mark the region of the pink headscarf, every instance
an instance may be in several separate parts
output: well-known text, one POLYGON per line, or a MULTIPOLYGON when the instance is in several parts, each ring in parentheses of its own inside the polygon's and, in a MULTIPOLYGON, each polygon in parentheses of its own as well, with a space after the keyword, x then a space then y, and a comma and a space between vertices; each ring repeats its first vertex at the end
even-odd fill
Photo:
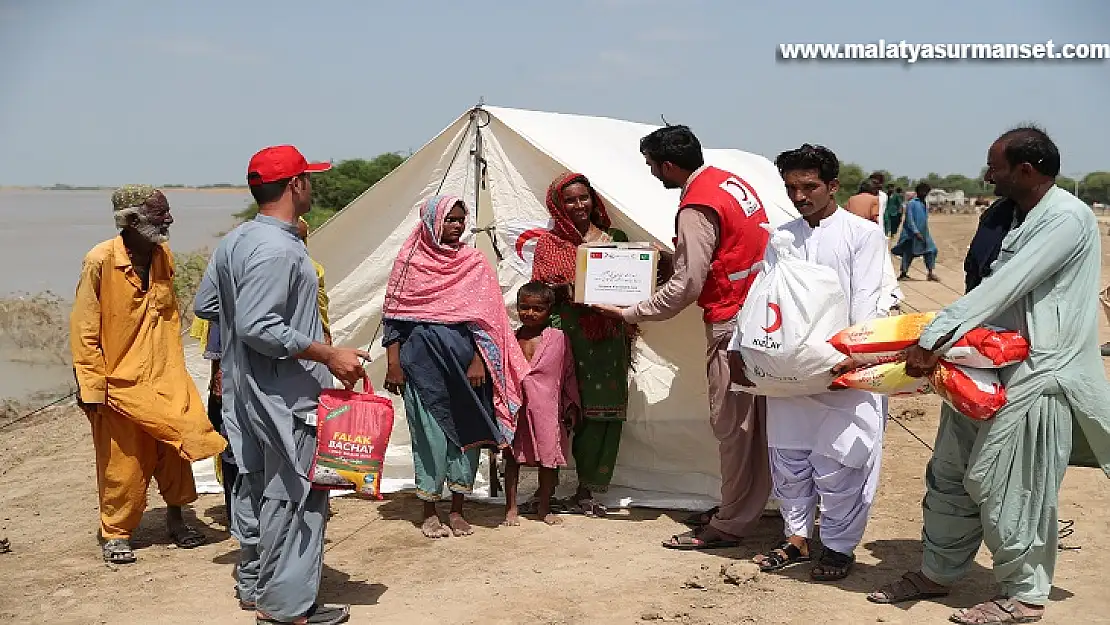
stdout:
POLYGON ((501 429, 501 444, 506 447, 512 440, 518 411, 522 403, 521 384, 530 367, 517 341, 504 308, 502 292, 494 270, 479 250, 461 243, 451 247, 440 242, 447 212, 457 205, 467 206, 460 197, 447 195, 430 197, 420 208, 420 221, 403 245, 393 267, 388 283, 383 317, 396 320, 450 324, 468 323, 494 386, 494 406, 501 429))

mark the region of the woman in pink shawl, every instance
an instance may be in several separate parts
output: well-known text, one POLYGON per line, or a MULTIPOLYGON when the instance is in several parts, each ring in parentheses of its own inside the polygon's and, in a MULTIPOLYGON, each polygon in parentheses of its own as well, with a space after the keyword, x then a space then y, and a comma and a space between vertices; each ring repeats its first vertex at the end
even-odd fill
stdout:
POLYGON ((390 392, 403 395, 411 437, 418 495, 424 502, 423 533, 430 538, 470 535, 471 529, 463 516, 464 495, 472 491, 482 448, 504 449, 511 446, 518 412, 522 403, 521 381, 530 369, 511 328, 495 272, 481 252, 460 242, 466 227, 467 208, 457 196, 433 196, 422 204, 419 223, 402 247, 391 274, 385 295, 383 345, 387 348, 388 368, 384 386, 390 392), (442 523, 435 508, 446 485, 453 495, 447 529, 442 523))

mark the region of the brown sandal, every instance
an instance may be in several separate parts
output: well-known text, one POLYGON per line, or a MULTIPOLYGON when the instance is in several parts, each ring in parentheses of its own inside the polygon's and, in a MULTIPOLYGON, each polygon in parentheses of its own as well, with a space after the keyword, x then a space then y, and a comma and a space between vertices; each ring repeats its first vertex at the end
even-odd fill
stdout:
POLYGON ((963 625, 984 625, 1010 623, 1032 623, 1040 621, 1043 617, 1043 612, 1039 614, 1026 614, 1024 605, 1014 599, 1004 597, 981 603, 970 608, 962 609, 950 616, 949 621, 963 625))
POLYGON ((899 580, 881 587, 877 590, 867 595, 867 600, 879 604, 894 604, 909 601, 942 597, 947 596, 950 591, 946 589, 941 591, 931 589, 930 583, 920 571, 906 572, 899 580))

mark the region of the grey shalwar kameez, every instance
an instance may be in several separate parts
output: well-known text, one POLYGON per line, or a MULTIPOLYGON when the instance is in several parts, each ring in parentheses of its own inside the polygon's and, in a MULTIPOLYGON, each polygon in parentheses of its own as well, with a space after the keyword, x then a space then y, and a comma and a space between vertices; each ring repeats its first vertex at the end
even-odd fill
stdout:
POLYGON ((307 613, 316 601, 322 565, 324 534, 328 512, 328 492, 312 489, 308 476, 316 443, 316 410, 321 389, 331 387, 332 377, 324 365, 294 358, 315 342, 323 342, 323 329, 317 304, 318 278, 303 242, 298 239, 296 226, 262 214, 236 228, 222 240, 210 262, 197 296, 196 313, 202 318, 219 321, 224 332, 224 375, 225 419, 231 414, 228 431, 241 473, 234 488, 232 526, 242 546, 240 566, 240 599, 255 602, 258 610, 280 621, 291 621, 307 613))

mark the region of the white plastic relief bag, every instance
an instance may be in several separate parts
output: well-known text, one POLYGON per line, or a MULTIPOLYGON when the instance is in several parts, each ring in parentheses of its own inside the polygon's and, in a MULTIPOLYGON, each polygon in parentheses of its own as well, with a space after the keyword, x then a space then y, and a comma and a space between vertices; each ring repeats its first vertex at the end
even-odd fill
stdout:
POLYGON ((737 328, 729 349, 739 351, 745 364, 745 373, 755 387, 742 388, 746 392, 759 395, 782 397, 826 393, 834 377, 830 370, 846 357, 829 344, 828 340, 848 325, 849 317, 847 300, 834 269, 806 261, 793 246, 794 236, 789 232, 765 226, 771 232, 762 272, 752 286, 737 319, 737 328))

